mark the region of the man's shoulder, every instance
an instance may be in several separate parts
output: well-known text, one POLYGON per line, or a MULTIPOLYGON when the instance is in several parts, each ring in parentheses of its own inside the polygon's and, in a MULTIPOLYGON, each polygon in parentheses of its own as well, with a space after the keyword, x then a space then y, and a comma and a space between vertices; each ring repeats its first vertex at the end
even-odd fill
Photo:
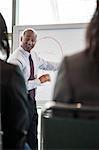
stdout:
POLYGON ((89 65, 89 59, 88 55, 87 55, 85 50, 83 51, 82 51, 78 53, 74 54, 70 56, 65 56, 63 62, 64 65, 67 66, 72 70, 74 70, 74 67, 76 69, 84 67, 82 68, 86 68, 87 65, 89 65))
POLYGON ((71 60, 80 59, 83 57, 84 57, 85 53, 85 50, 78 52, 69 56, 65 56, 65 60, 67 58, 71 60))
POLYGON ((5 78, 6 79, 10 77, 10 80, 13 73, 14 75, 17 71, 17 73, 21 71, 20 70, 18 66, 13 64, 8 63, 0 60, 0 72, 1 76, 5 78))
POLYGON ((16 68, 17 68, 17 66, 13 64, 8 63, 4 61, 0 60, 0 69, 5 69, 12 70, 16 68))
POLYGON ((65 56, 64 59, 66 61, 70 62, 71 63, 75 63, 73 64, 85 61, 87 57, 85 49, 84 51, 79 52, 75 54, 69 56, 65 56))
POLYGON ((24 56, 20 48, 17 48, 16 50, 11 53, 7 61, 10 62, 11 62, 15 60, 17 60, 21 61, 19 62, 24 61, 24 56))
POLYGON ((20 47, 18 47, 18 48, 14 50, 11 54, 11 56, 17 57, 18 56, 19 57, 23 55, 20 47))

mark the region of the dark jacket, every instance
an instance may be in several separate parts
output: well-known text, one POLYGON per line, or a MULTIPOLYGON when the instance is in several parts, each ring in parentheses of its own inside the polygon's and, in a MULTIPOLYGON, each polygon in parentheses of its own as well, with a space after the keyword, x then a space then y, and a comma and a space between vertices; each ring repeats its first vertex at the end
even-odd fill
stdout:
POLYGON ((79 102, 84 105, 99 105, 99 63, 97 63, 94 57, 87 52, 87 50, 68 57, 65 57, 60 67, 60 69, 57 76, 54 92, 53 99, 55 101, 67 103, 74 103, 79 102))
POLYGON ((4 131, 3 138, 3 148, 6 149, 19 149, 17 150, 23 149, 24 144, 29 124, 28 109, 28 104, 26 90, 25 83, 22 75, 20 70, 17 66, 9 64, 6 63, 0 60, 0 90, 1 116, 1 122, 3 133, 4 131))

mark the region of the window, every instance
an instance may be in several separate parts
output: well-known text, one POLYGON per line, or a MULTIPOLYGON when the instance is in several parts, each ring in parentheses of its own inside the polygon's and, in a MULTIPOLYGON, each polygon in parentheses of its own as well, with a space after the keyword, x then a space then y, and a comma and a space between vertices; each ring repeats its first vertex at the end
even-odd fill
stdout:
POLYGON ((91 20, 90 19, 92 16, 95 9, 96 4, 96 0, 27 0, 17 0, 17 13, 18 19, 17 17, 16 24, 19 25, 32 25, 49 24, 55 24, 72 23, 87 23, 91 20))
POLYGON ((8 32, 11 33, 12 31, 12 0, 2 0, 0 4, 0 11, 5 19, 8 29, 8 32))

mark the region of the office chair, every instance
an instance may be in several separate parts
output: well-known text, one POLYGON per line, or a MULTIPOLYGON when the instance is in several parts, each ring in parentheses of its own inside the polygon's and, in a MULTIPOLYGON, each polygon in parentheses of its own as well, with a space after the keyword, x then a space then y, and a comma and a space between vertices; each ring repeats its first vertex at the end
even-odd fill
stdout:
POLYGON ((42 143, 41 148, 44 150, 57 150, 76 149, 84 149, 82 150, 89 149, 99 149, 99 107, 92 107, 82 106, 79 104, 74 105, 70 104, 66 104, 56 103, 53 102, 52 104, 47 104, 47 107, 42 111, 41 118, 41 137, 42 143))

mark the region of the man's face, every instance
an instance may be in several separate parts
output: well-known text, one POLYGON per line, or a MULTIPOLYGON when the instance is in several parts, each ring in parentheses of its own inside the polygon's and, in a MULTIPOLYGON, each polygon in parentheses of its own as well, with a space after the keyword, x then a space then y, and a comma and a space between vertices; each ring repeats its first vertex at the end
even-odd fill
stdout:
POLYGON ((27 31, 26 31, 21 40, 22 44, 21 42, 21 47, 22 45, 23 49, 29 52, 31 51, 32 48, 33 50, 34 45, 35 47, 36 41, 37 36, 33 31, 29 30, 27 31))

